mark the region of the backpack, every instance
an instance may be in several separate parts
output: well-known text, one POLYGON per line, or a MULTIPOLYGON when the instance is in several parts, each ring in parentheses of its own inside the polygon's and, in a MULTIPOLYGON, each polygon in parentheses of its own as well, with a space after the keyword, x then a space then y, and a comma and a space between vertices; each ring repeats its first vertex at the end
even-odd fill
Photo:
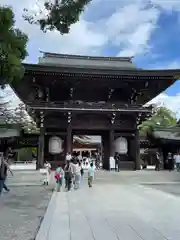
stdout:
POLYGON ((59 168, 57 168, 55 172, 55 177, 56 181, 60 180, 61 176, 61 169, 59 168))

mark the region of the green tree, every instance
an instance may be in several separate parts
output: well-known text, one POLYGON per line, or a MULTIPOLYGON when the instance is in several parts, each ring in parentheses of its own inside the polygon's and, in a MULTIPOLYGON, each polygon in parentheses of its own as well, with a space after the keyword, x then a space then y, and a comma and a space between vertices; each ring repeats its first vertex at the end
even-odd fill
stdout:
POLYGON ((19 162, 26 162, 24 161, 31 162, 33 159, 33 155, 34 151, 33 153, 34 149, 32 148, 22 148, 15 151, 18 153, 17 160, 19 162))
POLYGON ((26 35, 14 26, 15 22, 14 15, 12 9, 8 7, 0 6, 0 84, 1 88, 4 88, 6 84, 9 84, 22 78, 24 73, 24 69, 22 65, 22 60, 24 60, 27 55, 27 51, 26 50, 28 39, 27 35, 26 35))
POLYGON ((41 30, 45 32, 48 30, 53 31, 51 30, 56 30, 60 32, 61 34, 65 34, 69 33, 71 25, 74 24, 79 21, 80 14, 84 11, 85 7, 93 0, 54 0, 54 2, 49 0, 50 1, 47 0, 42 8, 39 5, 39 13, 35 13, 31 12, 27 9, 24 9, 24 16, 23 14, 24 19, 28 21, 31 24, 35 24, 39 25, 41 30))
POLYGON ((10 107, 10 102, 11 102, 8 98, 10 94, 4 94, 3 90, 0 89, 0 133, 2 129, 2 127, 6 125, 7 119, 9 119, 13 117, 12 109, 10 107))
POLYGON ((140 131, 140 134, 143 136, 151 135, 155 128, 164 128, 168 127, 173 126, 177 123, 177 119, 174 113, 170 110, 165 107, 155 107, 153 111, 153 116, 143 122, 142 123, 139 127, 140 131))
POLYGON ((0 95, 0 132, 4 131, 10 128, 15 128, 22 129, 27 133, 39 133, 39 129, 37 128, 36 124, 33 120, 27 113, 24 104, 20 103, 15 109, 10 107, 11 103, 11 101, 8 101, 6 97, 0 95))
POLYGON ((6 118, 6 122, 10 124, 17 125, 19 125, 20 128, 25 129, 23 130, 27 133, 39 133, 39 129, 37 128, 36 124, 32 118, 30 117, 26 111, 26 108, 24 104, 20 103, 13 111, 12 114, 13 114, 11 118, 6 118))

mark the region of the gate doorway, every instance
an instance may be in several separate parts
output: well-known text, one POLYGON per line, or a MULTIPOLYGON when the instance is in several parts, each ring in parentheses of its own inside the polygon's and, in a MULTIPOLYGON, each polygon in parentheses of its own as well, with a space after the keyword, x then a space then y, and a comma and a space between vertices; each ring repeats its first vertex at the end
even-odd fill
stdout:
POLYGON ((97 167, 95 168, 99 169, 102 168, 102 141, 101 136, 95 136, 97 135, 92 136, 82 135, 74 135, 73 138, 73 142, 72 155, 78 158, 81 162, 84 169, 90 168, 89 167, 91 162, 92 163, 97 167))
POLYGON ((73 139, 72 150, 73 154, 77 154, 78 151, 80 155, 80 150, 81 152, 81 156, 85 156, 93 159, 97 159, 96 162, 97 164, 98 162, 98 168, 102 168, 108 170, 109 170, 109 164, 110 144, 109 131, 101 130, 100 131, 96 130, 74 130, 72 131, 73 139), (83 139, 85 144, 82 146, 87 147, 82 151, 79 149, 81 148, 73 148, 77 145, 73 144, 76 142, 73 140, 79 140, 79 138, 83 139), (87 142, 89 141, 89 147, 87 143, 87 142))

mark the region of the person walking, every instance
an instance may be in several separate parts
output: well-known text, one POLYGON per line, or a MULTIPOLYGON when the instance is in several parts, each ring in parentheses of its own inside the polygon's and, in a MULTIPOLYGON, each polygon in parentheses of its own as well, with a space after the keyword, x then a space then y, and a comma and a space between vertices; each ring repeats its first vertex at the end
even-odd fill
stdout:
POLYGON ((71 189, 74 189, 75 187, 75 180, 76 166, 77 162, 76 157, 73 157, 70 161, 70 165, 72 173, 72 178, 71 189))
POLYGON ((56 191, 59 192, 61 191, 63 183, 64 175, 64 171, 62 167, 57 167, 55 173, 55 178, 57 186, 56 187, 56 191))
POLYGON ((97 154, 96 159, 96 169, 99 170, 100 168, 100 156, 101 155, 97 154))
POLYGON ((81 173, 81 166, 80 162, 77 162, 75 165, 75 180, 74 189, 79 189, 80 185, 81 173))
POLYGON ((92 185, 94 178, 95 169, 93 163, 92 164, 91 162, 90 167, 88 170, 88 185, 91 189, 92 185))
POLYGON ((180 154, 178 151, 177 154, 174 155, 174 159, 176 166, 177 171, 179 172, 180 170, 180 154))
POLYGON ((160 171, 160 165, 161 161, 159 152, 157 150, 156 154, 155 163, 155 171, 160 171))
POLYGON ((48 162, 47 161, 44 165, 46 172, 44 181, 44 185, 49 185, 51 173, 51 164, 48 162))
POLYGON ((80 168, 81 168, 80 172, 81 176, 80 183, 82 183, 84 178, 84 170, 82 166, 82 162, 78 163, 80 164, 80 168))
POLYGON ((0 161, 0 197, 2 194, 3 189, 4 189, 8 192, 11 190, 7 187, 5 182, 7 178, 7 175, 8 171, 10 172, 13 177, 13 173, 10 168, 8 163, 4 160, 3 156, 1 156, 0 161))
POLYGON ((6 192, 9 192, 11 190, 7 187, 6 182, 8 174, 9 171, 13 177, 13 173, 7 161, 5 160, 4 159, 5 167, 4 173, 5 177, 3 188, 6 192))
POLYGON ((171 152, 169 152, 167 157, 168 169, 170 171, 174 170, 174 161, 173 156, 171 152))
POLYGON ((120 158, 118 153, 116 152, 114 157, 115 161, 115 171, 118 171, 119 173, 120 169, 120 158))
POLYGON ((116 168, 116 164, 115 160, 113 156, 110 156, 109 160, 110 166, 110 171, 114 170, 115 172, 116 168))
POLYGON ((72 190, 71 189, 72 182, 73 176, 73 168, 71 163, 69 162, 71 161, 67 161, 67 164, 65 165, 64 172, 65 176, 64 174, 65 178, 65 187, 67 190, 68 191, 72 190))

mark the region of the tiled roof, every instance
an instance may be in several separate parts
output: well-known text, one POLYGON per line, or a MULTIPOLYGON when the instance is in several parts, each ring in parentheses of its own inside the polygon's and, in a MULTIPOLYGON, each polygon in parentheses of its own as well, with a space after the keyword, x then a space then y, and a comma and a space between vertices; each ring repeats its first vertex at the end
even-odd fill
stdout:
POLYGON ((48 65, 69 67, 81 68, 79 67, 86 68, 94 68, 96 67, 102 69, 117 69, 121 68, 126 69, 136 69, 136 65, 132 62, 132 57, 107 57, 91 56, 75 55, 61 54, 44 52, 42 57, 39 58, 39 64, 46 65, 48 65))
POLYGON ((157 138, 167 140, 173 140, 180 141, 180 131, 170 131, 166 130, 162 131, 164 130, 158 131, 159 130, 155 131, 154 132, 153 134, 155 138, 157 138))

